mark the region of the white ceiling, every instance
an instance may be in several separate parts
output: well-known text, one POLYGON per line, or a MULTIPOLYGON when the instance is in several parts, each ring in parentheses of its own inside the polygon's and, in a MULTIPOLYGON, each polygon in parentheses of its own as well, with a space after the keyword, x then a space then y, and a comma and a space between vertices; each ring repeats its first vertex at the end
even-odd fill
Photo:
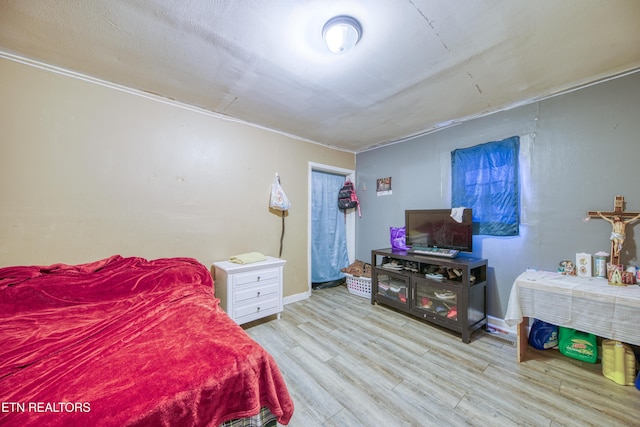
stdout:
POLYGON ((21 57, 174 100, 314 142, 356 152, 423 133, 542 98, 612 76, 640 69, 640 0, 239 0, 129 0, 4 0, 0 2, 0 50, 3 57, 21 57), (321 30, 328 18, 344 14, 354 16, 363 26, 363 38, 348 55, 333 56, 322 43, 321 30))

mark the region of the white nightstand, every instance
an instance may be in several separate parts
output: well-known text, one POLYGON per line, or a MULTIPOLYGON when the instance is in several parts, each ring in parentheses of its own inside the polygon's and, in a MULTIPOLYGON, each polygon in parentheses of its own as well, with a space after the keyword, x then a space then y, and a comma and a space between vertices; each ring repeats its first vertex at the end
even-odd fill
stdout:
POLYGON ((271 315, 277 314, 278 320, 283 309, 283 268, 286 261, 278 258, 268 257, 266 261, 247 264, 239 264, 226 261, 214 262, 215 278, 215 296, 221 300, 221 306, 236 323, 242 324, 271 315))

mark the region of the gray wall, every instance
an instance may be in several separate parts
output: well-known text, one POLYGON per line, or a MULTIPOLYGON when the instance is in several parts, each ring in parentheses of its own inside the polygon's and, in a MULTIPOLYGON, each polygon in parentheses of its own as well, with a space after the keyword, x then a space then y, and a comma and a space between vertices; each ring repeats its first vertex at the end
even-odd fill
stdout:
MULTIPOLYGON (((404 209, 450 208, 450 154, 452 150, 467 147, 516 135, 521 136, 521 219, 520 236, 513 237, 474 236, 474 255, 488 259, 491 274, 488 292, 488 315, 504 319, 511 287, 516 277, 528 267, 555 271, 561 259, 574 259, 577 252, 594 253, 601 250, 610 251, 610 224, 600 219, 585 220, 586 212, 592 210, 611 211, 615 195, 625 196, 627 211, 640 212, 640 183, 638 171, 640 163, 640 72, 508 111, 495 114, 404 142, 360 153, 356 157, 356 178, 363 216, 357 222, 356 257, 368 261, 371 249, 389 247, 389 226, 404 226, 404 209), (392 177, 392 195, 376 196, 376 178, 392 177)), ((621 259, 625 265, 639 265, 637 254, 640 240, 640 221, 627 226, 627 238, 621 259)))

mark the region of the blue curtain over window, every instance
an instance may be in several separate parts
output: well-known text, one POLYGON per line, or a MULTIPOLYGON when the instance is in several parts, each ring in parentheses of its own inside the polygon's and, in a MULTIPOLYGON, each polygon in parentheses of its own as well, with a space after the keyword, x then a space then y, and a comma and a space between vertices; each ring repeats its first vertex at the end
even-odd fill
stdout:
POLYGON ((341 279, 346 276, 340 270, 349 265, 347 245, 346 240, 345 217, 344 212, 338 209, 338 194, 345 181, 345 177, 324 172, 312 171, 312 212, 311 216, 312 226, 311 246, 312 270, 312 283, 322 283, 341 279))
POLYGON ((504 236, 514 236, 519 234, 519 190, 518 175, 519 137, 515 136, 501 141, 490 142, 469 148, 454 150, 451 155, 452 163, 452 207, 464 207, 473 209, 474 234, 504 236))

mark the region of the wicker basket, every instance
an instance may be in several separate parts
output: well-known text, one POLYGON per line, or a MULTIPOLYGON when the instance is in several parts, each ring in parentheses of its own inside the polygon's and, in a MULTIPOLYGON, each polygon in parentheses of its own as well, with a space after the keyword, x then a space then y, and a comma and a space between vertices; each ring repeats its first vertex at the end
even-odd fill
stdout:
POLYGON ((347 286, 349 292, 355 295, 367 298, 371 298, 371 278, 353 276, 352 274, 345 273, 347 286))

